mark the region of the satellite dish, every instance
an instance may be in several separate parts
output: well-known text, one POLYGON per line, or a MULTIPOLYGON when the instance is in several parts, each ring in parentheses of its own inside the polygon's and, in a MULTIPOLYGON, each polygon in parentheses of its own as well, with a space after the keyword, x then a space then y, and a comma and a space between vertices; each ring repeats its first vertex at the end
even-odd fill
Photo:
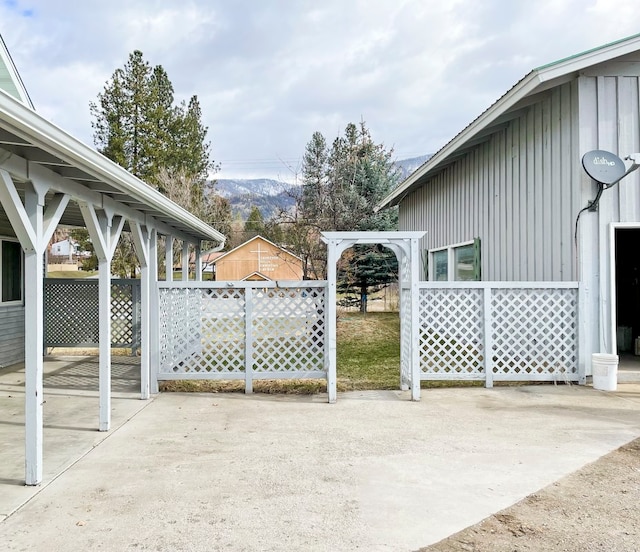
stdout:
POLYGON ((582 160, 583 167, 587 174, 599 183, 606 186, 612 186, 625 176, 626 170, 624 162, 614 154, 610 152, 602 150, 595 150, 587 152, 583 155, 582 160))

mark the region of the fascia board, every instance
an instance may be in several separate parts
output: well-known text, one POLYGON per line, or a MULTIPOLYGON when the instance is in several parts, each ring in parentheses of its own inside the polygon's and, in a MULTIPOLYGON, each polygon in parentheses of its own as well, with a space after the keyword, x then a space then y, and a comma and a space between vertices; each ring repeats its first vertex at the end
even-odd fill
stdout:
POLYGON ((405 194, 421 179, 436 169, 468 141, 490 126, 491 123, 525 97, 533 92, 540 83, 538 72, 532 72, 524 78, 500 99, 492 105, 431 158, 420 168, 411 175, 397 188, 390 193, 376 206, 376 210, 380 210, 386 207, 396 205, 405 194))

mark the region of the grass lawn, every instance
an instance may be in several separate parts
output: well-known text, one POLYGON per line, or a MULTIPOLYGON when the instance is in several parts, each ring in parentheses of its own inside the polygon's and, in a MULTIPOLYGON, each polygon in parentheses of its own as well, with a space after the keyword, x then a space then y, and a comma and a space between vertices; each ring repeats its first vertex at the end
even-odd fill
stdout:
POLYGON ((338 390, 390 389, 398 389, 400 378, 400 322, 398 313, 376 312, 364 315, 360 313, 341 314, 338 320, 337 344, 337 382, 338 390))
MULTIPOLYGON (((340 313, 337 328, 337 391, 395 389, 399 389, 400 375, 400 321, 398 312, 372 312, 365 315, 358 313, 340 313)), ((253 382, 254 392, 271 393, 310 394, 326 392, 326 380, 257 380, 253 382)), ((244 392, 244 381, 181 380, 160 382, 160 391, 201 392, 244 392)), ((477 381, 422 381, 421 387, 483 386, 484 382, 477 381)))

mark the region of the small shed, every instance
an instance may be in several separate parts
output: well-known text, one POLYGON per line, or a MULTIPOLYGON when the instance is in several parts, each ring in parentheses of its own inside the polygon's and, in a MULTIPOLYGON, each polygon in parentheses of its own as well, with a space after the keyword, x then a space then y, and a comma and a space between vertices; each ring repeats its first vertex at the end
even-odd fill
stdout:
POLYGON ((256 236, 214 260, 215 270, 215 279, 219 281, 264 280, 303 280, 303 262, 301 258, 268 240, 260 236, 256 236))

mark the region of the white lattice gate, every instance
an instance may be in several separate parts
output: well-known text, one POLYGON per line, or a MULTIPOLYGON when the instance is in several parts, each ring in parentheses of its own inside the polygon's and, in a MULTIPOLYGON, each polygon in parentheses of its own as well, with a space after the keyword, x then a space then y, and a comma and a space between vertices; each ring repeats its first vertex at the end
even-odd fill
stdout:
POLYGON ((246 391, 251 393, 253 379, 326 378, 326 281, 287 282, 159 282, 159 334, 160 352, 158 380, 178 379, 244 379, 246 391))
POLYGON ((477 379, 486 381, 488 387, 498 380, 521 381, 578 381, 578 283, 470 282, 443 283, 421 282, 419 286, 420 352, 421 380, 477 379))

